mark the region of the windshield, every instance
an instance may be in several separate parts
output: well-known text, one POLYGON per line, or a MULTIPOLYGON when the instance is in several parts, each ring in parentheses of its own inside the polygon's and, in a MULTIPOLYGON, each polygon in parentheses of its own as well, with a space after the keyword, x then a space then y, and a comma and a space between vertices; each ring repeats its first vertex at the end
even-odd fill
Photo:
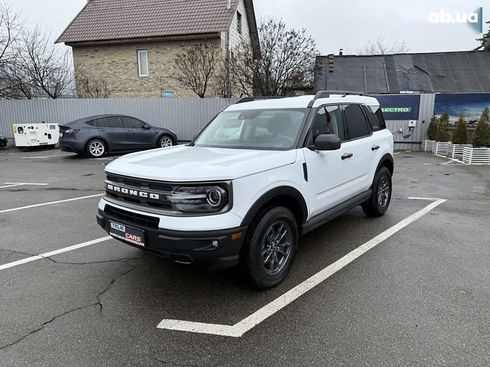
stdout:
POLYGON ((286 150, 291 149, 295 146, 300 133, 303 122, 307 113, 307 109, 284 109, 272 110, 253 110, 222 112, 207 126, 194 142, 195 146, 219 147, 245 149, 255 149, 286 150))

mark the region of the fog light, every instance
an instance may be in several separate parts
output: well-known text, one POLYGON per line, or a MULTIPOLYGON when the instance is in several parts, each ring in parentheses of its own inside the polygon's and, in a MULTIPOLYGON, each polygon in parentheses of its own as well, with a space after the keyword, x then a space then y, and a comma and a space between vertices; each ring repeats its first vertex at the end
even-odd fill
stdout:
POLYGON ((220 243, 216 240, 214 240, 212 241, 212 245, 214 248, 218 248, 219 244, 220 243))

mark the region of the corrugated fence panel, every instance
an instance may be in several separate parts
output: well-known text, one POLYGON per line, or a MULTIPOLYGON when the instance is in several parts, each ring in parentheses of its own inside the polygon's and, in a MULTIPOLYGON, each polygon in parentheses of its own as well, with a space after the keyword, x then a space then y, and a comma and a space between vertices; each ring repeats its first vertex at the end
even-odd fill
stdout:
POLYGON ((42 122, 51 123, 66 123, 83 117, 100 114, 124 114, 139 118, 155 126, 168 128, 174 131, 181 140, 191 140, 193 136, 199 132, 206 123, 218 113, 237 101, 233 99, 61 99, 57 100, 27 100, 0 100, 0 135, 13 139, 12 123, 38 123, 42 122))
POLYGON ((395 142, 395 150, 410 150, 419 151, 423 150, 423 142, 426 138, 426 134, 434 109, 435 94, 421 94, 419 110, 419 117, 417 121, 417 125, 411 136, 408 127, 409 120, 387 120, 387 128, 393 133, 395 142), (402 129, 403 133, 399 133, 400 129, 402 129))

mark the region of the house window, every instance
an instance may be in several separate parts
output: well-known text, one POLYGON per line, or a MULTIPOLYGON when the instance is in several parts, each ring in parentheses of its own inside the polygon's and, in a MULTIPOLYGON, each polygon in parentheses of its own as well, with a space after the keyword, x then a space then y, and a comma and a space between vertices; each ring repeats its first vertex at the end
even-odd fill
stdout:
POLYGON ((148 54, 147 50, 138 50, 137 54, 138 58, 138 73, 140 77, 146 77, 149 75, 148 54))
POLYGON ((237 12, 237 29, 239 34, 242 34, 242 14, 239 12, 237 12))

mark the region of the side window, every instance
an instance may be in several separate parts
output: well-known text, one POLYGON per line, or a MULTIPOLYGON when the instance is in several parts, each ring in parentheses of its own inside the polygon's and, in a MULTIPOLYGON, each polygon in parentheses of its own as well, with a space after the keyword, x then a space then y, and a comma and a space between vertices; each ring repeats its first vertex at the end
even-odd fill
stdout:
POLYGON ((120 117, 106 117, 104 118, 103 118, 96 120, 96 123, 98 127, 111 128, 117 128, 121 127, 120 117))
POLYGON ((377 131, 381 130, 381 126, 377 116, 375 114, 373 110, 374 109, 375 110, 378 108, 373 106, 368 107, 363 105, 364 109, 364 113, 365 112, 371 127, 373 131, 377 131))
POLYGON ((375 112, 375 114, 378 120, 380 125, 380 129, 386 129, 386 124, 382 110, 382 108, 380 107, 378 107, 375 112))
POLYGON ((144 124, 142 121, 133 118, 127 117, 123 117, 123 126, 126 128, 143 128, 144 124))
POLYGON ((237 30, 240 35, 242 34, 242 14, 239 12, 237 12, 237 30))
POLYGON ((344 140, 344 131, 341 111, 339 106, 326 106, 320 108, 317 112, 312 123, 311 131, 312 143, 314 143, 317 137, 322 134, 333 134, 338 136, 340 140, 344 140))
POLYGON ((366 120, 365 116, 360 105, 348 105, 344 107, 344 113, 346 121, 346 124, 349 136, 349 139, 355 139, 370 135, 370 132, 368 128, 368 124, 366 120))
POLYGON ((148 51, 146 50, 138 50, 137 53, 138 69, 138 73, 139 77, 148 77, 149 75, 148 51))

